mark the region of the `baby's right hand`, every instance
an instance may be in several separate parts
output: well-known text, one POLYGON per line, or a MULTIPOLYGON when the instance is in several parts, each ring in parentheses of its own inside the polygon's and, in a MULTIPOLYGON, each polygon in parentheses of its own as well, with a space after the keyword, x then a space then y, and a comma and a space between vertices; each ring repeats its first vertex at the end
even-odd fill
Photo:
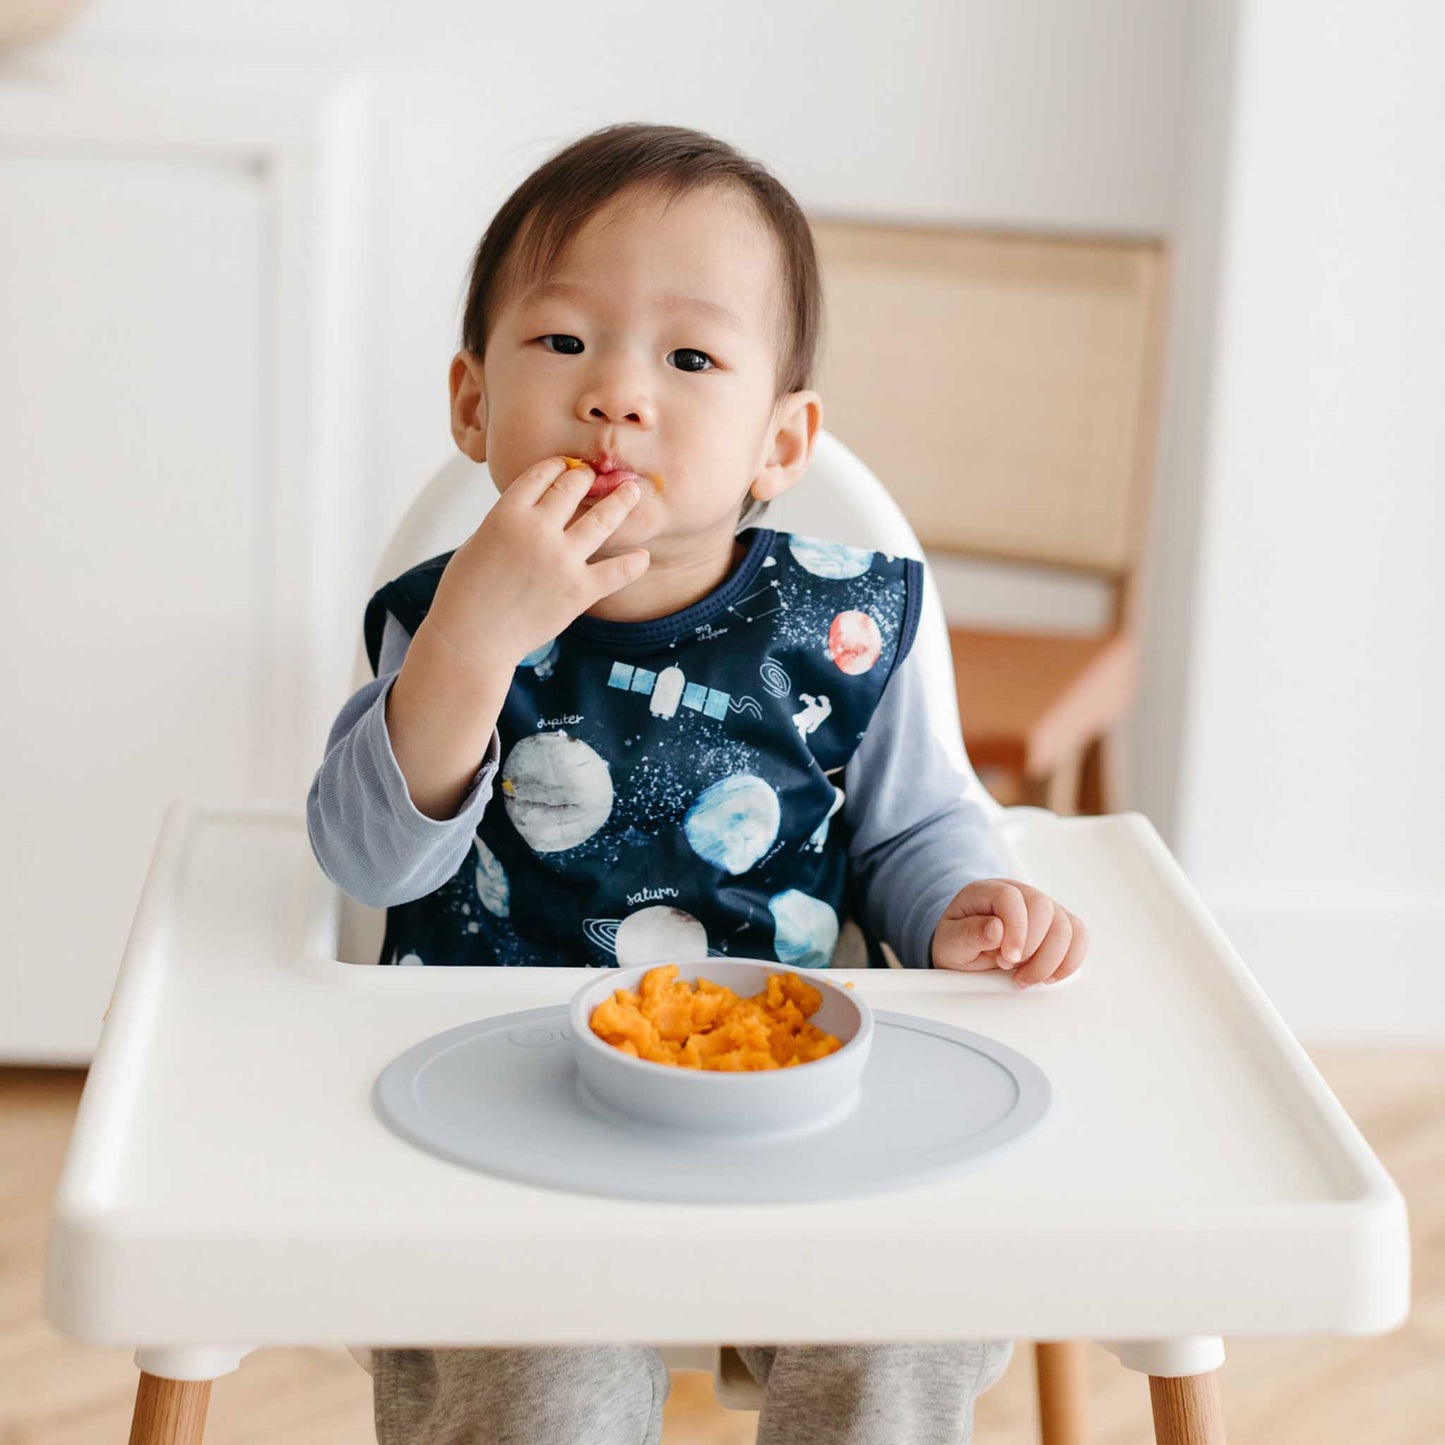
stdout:
POLYGON ((423 627, 480 666, 513 671, 520 659, 558 635, 581 613, 645 573, 650 555, 641 548, 594 562, 589 560, 625 520, 641 494, 636 483, 628 481, 579 516, 578 509, 596 475, 586 463, 570 469, 560 455, 526 468, 500 497, 474 533, 457 549, 444 571, 423 627))

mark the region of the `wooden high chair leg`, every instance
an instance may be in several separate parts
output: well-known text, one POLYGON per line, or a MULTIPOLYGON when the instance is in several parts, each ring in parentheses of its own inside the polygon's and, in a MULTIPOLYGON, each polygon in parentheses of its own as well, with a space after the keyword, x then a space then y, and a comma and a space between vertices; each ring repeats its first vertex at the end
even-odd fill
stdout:
POLYGON ((1094 815, 1115 813, 1123 810, 1124 784, 1124 749, 1122 725, 1117 725, 1087 745, 1082 756, 1078 788, 1078 810, 1081 814, 1094 815))
POLYGON ((1032 795, 1029 782, 1019 770, 996 766, 979 768, 978 775, 981 783, 1000 805, 1006 807, 1032 802, 1042 805, 1042 798, 1035 799, 1032 795))
POLYGON ((995 797, 1006 806, 1016 804, 1047 809, 1062 816, 1072 816, 1076 813, 1081 762, 1081 756, 1062 765, 1049 775, 1020 775, 1015 793, 1007 800, 995 792, 995 797))
POLYGON ((186 1381, 160 1378, 141 1371, 139 1380, 129 1445, 200 1445, 203 1435, 212 1381, 186 1381))
POLYGON ((1035 1355, 1041 1445, 1088 1445, 1088 1345, 1086 1341, 1035 1342, 1035 1355))
POLYGON ((1217 1370, 1202 1374, 1180 1377, 1149 1377, 1151 1404, 1157 1445, 1226 1445, 1217 1370))
POLYGON ((1024 801, 1034 806, 1041 806, 1061 816, 1072 816, 1077 812, 1081 789, 1080 783, 1083 763, 1083 751, 1063 759, 1049 775, 1026 779, 1024 801))

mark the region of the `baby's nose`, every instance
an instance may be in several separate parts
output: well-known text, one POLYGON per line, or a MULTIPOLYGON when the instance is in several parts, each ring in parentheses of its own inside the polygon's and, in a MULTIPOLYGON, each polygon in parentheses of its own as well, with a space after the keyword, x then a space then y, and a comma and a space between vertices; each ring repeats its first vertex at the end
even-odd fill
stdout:
MULTIPOLYGON (((617 420, 617 416, 612 412, 605 410, 599 406, 594 405, 590 410, 589 415, 592 419, 605 420, 617 420)), ((624 413, 622 419, 637 422, 641 422, 641 414, 636 410, 624 413)))
POLYGON ((619 373, 608 377, 589 387, 579 396, 579 414, 586 420, 616 423, 627 422, 647 426, 655 424, 655 406, 645 387, 633 379, 619 373))

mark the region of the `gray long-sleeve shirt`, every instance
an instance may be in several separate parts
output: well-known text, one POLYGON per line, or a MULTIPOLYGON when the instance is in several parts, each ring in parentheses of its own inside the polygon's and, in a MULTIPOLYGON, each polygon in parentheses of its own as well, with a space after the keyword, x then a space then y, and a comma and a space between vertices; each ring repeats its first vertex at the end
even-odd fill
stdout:
MULTIPOLYGON (((906 967, 930 967, 932 935, 946 906, 964 884, 1002 872, 983 810, 968 794, 974 780, 953 765, 935 739, 916 649, 906 656, 889 680, 868 728, 844 772, 842 816, 850 834, 850 857, 863 924, 874 937, 887 941, 906 967)), ((400 622, 387 614, 377 678, 362 687, 340 708, 307 800, 308 833, 317 861, 331 881, 365 905, 387 907, 425 896, 454 876, 470 849, 478 823, 491 800, 501 743, 495 729, 486 756, 454 818, 435 821, 415 808, 391 746, 385 720, 386 699, 412 639, 400 622)))

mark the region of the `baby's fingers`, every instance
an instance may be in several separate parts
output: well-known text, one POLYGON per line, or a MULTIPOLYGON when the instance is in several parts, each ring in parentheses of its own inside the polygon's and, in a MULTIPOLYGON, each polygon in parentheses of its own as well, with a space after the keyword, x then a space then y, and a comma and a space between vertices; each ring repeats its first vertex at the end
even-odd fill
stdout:
POLYGON ((590 564, 585 569, 592 585, 593 602, 612 594, 642 575, 650 564, 650 554, 644 549, 636 550, 590 564))
POLYGON ((1024 956, 1029 931, 1030 911, 1023 892, 1019 886, 1009 881, 999 881, 989 885, 987 905, 1003 924, 1002 942, 998 946, 1000 966, 1009 969, 1024 956))
POLYGON ((562 470, 542 492, 535 506, 535 514, 550 517, 554 525, 566 526, 591 487, 595 475, 589 467, 562 470))
POLYGON ((1072 942, 1073 924, 1072 916, 1061 907, 1056 907, 1044 936, 1027 963, 1015 975, 1015 982, 1022 989, 1049 979, 1061 966, 1072 942))
POLYGON ((1003 923, 990 914, 977 914, 958 919, 945 918, 934 941, 932 956, 935 967, 965 971, 983 971, 995 968, 993 949, 997 948, 1003 933, 1003 923))
POLYGON ((1074 974, 1083 963, 1089 946, 1089 934, 1086 926, 1078 916, 1070 913, 1069 917, 1072 928, 1072 935, 1068 950, 1063 961, 1046 982, 1055 983, 1074 974))
POLYGON ((569 537, 580 542, 589 556, 601 546, 622 523, 640 498, 641 492, 636 482, 626 481, 606 497, 598 501, 586 512, 576 517, 565 529, 569 537))
MULTIPOLYGON (((572 474, 562 456, 552 456, 544 459, 523 470, 507 489, 504 498, 520 505, 533 505, 539 502, 559 479, 572 474)), ((586 478, 589 487, 592 474, 589 468, 584 472, 580 471, 586 478)))

